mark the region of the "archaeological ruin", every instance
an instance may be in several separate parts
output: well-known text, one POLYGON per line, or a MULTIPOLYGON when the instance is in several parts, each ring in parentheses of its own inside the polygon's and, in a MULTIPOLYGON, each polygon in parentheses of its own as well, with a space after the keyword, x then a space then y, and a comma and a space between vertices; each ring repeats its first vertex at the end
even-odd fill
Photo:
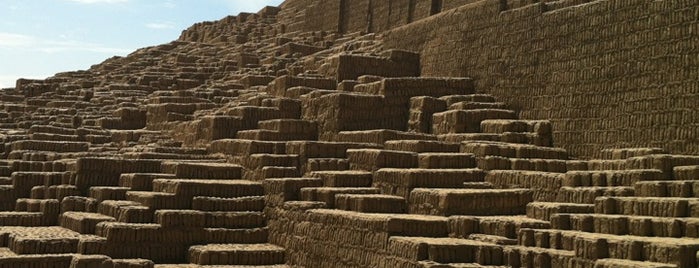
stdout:
POLYGON ((60 73, 43 80, 18 79, 15 87, 0 90, 0 211, 0 268, 386 267, 463 268, 469 267, 674 268, 699 267, 699 0, 287 0, 282 5, 193 25, 170 43, 140 49, 124 57, 113 57, 86 70, 60 73))

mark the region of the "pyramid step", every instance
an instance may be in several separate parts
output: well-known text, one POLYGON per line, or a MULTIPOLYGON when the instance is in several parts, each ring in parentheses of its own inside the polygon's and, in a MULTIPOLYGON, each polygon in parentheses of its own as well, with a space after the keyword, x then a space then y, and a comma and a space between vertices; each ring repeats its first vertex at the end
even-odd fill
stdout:
POLYGON ((526 205, 526 213, 527 217, 540 220, 549 221, 554 214, 561 213, 594 213, 595 205, 589 204, 563 203, 547 202, 532 202, 526 205))
POLYGON ((493 190, 477 189, 440 189, 416 188, 410 193, 409 204, 409 213, 431 215, 441 215, 445 216, 456 215, 479 215, 483 216, 492 215, 515 215, 524 214, 527 204, 533 201, 533 192, 528 189, 497 189, 493 190))
POLYGON ((465 153, 418 153, 418 168, 439 169, 443 169, 476 168, 476 161, 474 155, 465 153))
POLYGON ((550 147, 552 144, 552 139, 548 136, 544 136, 534 133, 505 132, 496 134, 492 133, 454 133, 437 135, 438 141, 457 143, 468 141, 497 142, 523 144, 527 144, 539 146, 550 147))
POLYGON ((152 184, 153 180, 158 179, 168 179, 175 178, 175 175, 171 174, 157 173, 126 173, 121 175, 119 181, 119 186, 128 188, 132 191, 152 191, 152 184))
POLYGON ((81 195, 81 191, 77 187, 73 185, 52 185, 50 186, 37 186, 33 187, 31 191, 30 198, 35 199, 54 199, 61 200, 66 197, 71 196, 77 196, 81 195))
POLYGON ((607 258, 664 263, 675 265, 679 267, 696 267, 697 263, 696 255, 699 250, 699 240, 691 238, 650 237, 627 235, 618 235, 547 229, 521 229, 519 237, 519 244, 528 247, 541 247, 571 251, 575 252, 576 257, 590 260, 594 260, 607 258))
POLYGON ((657 154, 665 154, 669 153, 664 149, 660 148, 620 148, 616 149, 604 149, 601 151, 603 159, 616 159, 620 160, 629 158, 657 154))
POLYGON ((510 158, 526 158, 549 159, 559 159, 563 160, 568 159, 568 154, 565 149, 559 148, 555 148, 525 144, 497 142, 468 141, 461 143, 460 151, 463 153, 471 153, 478 157, 491 156, 498 156, 510 158))
POLYGON ((236 139, 260 140, 261 141, 296 141, 311 140, 315 140, 317 135, 313 132, 314 133, 306 133, 302 132, 298 133, 289 133, 272 130, 262 129, 255 129, 253 130, 248 130, 238 131, 236 135, 236 139))
POLYGON ((191 203, 191 200, 187 200, 184 198, 177 196, 174 193, 158 192, 130 191, 126 192, 126 200, 136 202, 142 204, 142 206, 149 208, 153 210, 164 209, 184 209, 188 208, 191 203))
POLYGON ((457 142, 450 142, 427 140, 391 140, 385 142, 385 149, 388 150, 401 151, 405 151, 419 153, 427 153, 432 152, 437 153, 441 152, 448 153, 458 153, 460 149, 460 144, 457 142))
POLYGON ((669 217, 699 217, 699 200, 692 198, 635 197, 598 197, 595 201, 594 209, 595 213, 612 214, 620 214, 638 216, 669 217))
POLYGON ((510 267, 567 267, 576 257, 575 252, 571 250, 565 250, 544 248, 516 246, 506 246, 504 252, 506 259, 506 264, 510 267))
POLYGON ((158 179, 153 181, 153 185, 154 191, 158 192, 174 194, 180 197, 187 197, 179 199, 190 199, 196 196, 201 196, 222 197, 229 198, 255 195, 258 196, 263 195, 263 188, 261 183, 244 180, 204 180, 182 179, 158 179))
POLYGON ((26 227, 35 226, 50 226, 46 222, 45 218, 44 213, 38 212, 12 212, 4 211, 0 213, 0 226, 28 226, 26 227))
POLYGON ((310 177, 320 178, 323 182, 323 187, 367 187, 371 186, 372 182, 372 173, 363 171, 317 171, 309 173, 310 177))
POLYGON ((450 110, 443 112, 433 114, 433 124, 432 129, 434 134, 463 133, 476 133, 481 132, 480 126, 482 121, 490 119, 516 119, 518 114, 514 111, 505 109, 473 109, 471 110, 450 110))
POLYGON ((615 170, 593 171, 570 171, 566 173, 563 185, 572 187, 583 186, 625 186, 632 187, 636 182, 646 181, 669 180, 661 170, 653 169, 637 169, 635 170, 615 170))
POLYGON ((383 168, 378 170, 374 173, 373 186, 380 189, 383 194, 389 194, 409 198, 411 191, 416 188, 463 188, 463 183, 468 182, 483 182, 485 174, 481 169, 435 169, 413 168, 404 169, 392 168, 383 168))
POLYGON ((384 129, 376 129, 372 130, 350 131, 341 131, 334 137, 335 141, 342 142, 361 143, 378 144, 380 145, 393 140, 437 140, 434 135, 418 133, 384 129))
POLYGON ((407 211, 405 198, 390 195, 374 194, 337 194, 335 197, 335 205, 336 209, 369 213, 404 213, 407 211))
POLYGON ((501 264, 503 253, 503 246, 479 241, 455 238, 404 237, 398 236, 394 236, 389 238, 387 249, 390 254, 402 258, 412 261, 431 261, 441 263, 478 263, 487 265, 490 264, 501 264))
POLYGON ((606 258, 608 259, 600 259, 595 261, 594 266, 596 268, 678 268, 677 265, 662 263, 642 261, 637 261, 606 258))
POLYGON ((669 197, 692 198, 699 197, 699 181, 695 180, 675 180, 671 181, 640 181, 635 183, 633 188, 635 191, 635 195, 641 197, 669 197))
POLYGON ((165 228, 222 228, 235 229, 265 227, 265 216, 260 212, 208 212, 193 210, 159 210, 155 212, 156 222, 165 228))
POLYGON ((192 205, 192 209, 204 211, 262 211, 265 207, 265 198, 262 196, 256 196, 232 198, 225 198, 198 196, 193 198, 192 205))
POLYGON ((282 133, 290 134, 293 133, 303 133, 311 135, 315 135, 317 128, 317 124, 312 121, 296 119, 277 119, 273 120, 258 121, 258 126, 260 129, 276 131, 282 133))
POLYGON ((372 149, 348 149, 347 152, 348 158, 350 162, 350 168, 354 170, 376 171, 381 168, 413 168, 418 166, 418 157, 417 153, 410 152, 372 149))
POLYGON ((266 265, 283 264, 285 261, 285 249, 271 244, 210 244, 208 245, 200 245, 190 247, 188 257, 190 262, 201 265, 266 265))
POLYGON ((255 154, 283 154, 285 151, 285 142, 277 142, 253 140, 233 139, 224 139, 212 141, 207 151, 212 154, 236 155, 247 156, 255 154))
POLYGON ((438 99, 445 101, 448 107, 455 104, 462 102, 479 102, 492 103, 497 101, 494 96, 487 94, 469 94, 465 95, 452 95, 442 96, 438 99))
POLYGON ((462 101, 455 103, 451 104, 448 108, 450 110, 464 110, 485 109, 508 109, 508 104, 501 102, 489 102, 467 101, 462 101))
POLYGON ((299 163, 298 156, 296 155, 274 154, 253 154, 245 159, 244 166, 249 169, 260 169, 267 166, 284 167, 298 167, 299 163))
POLYGON ((340 171, 349 170, 350 166, 349 160, 342 158, 312 158, 307 160, 304 169, 304 174, 309 174, 318 171, 340 171))
POLYGON ((98 204, 97 213, 115 218, 118 222, 135 223, 148 223, 153 222, 153 213, 154 209, 144 206, 138 202, 123 200, 106 200, 98 204))
POLYGON ((635 192, 633 187, 618 186, 620 187, 561 187, 558 192, 556 202, 567 203, 594 204, 596 198, 606 196, 634 196, 635 192))
POLYGON ((205 179, 218 179, 233 180, 242 178, 242 167, 238 165, 225 163, 206 163, 186 162, 176 163, 175 172, 175 177, 180 178, 205 179))
POLYGON ((125 187, 113 187, 101 186, 99 187, 90 187, 90 197, 95 199, 99 202, 106 200, 126 200, 126 192, 130 190, 129 188, 125 187))
POLYGON ((300 200, 300 189, 308 187, 319 187, 323 185, 323 181, 318 178, 274 178, 272 179, 265 179, 263 183, 265 191, 265 196, 267 204, 273 204, 280 205, 287 201, 295 201, 300 200))
POLYGON ((75 212, 66 212, 60 215, 59 220, 60 226, 64 228, 69 229, 82 234, 95 234, 95 227, 98 223, 106 221, 113 221, 117 220, 113 217, 97 213, 75 212))
POLYGON ((598 214, 581 214, 559 213, 552 216, 551 222, 554 229, 567 230, 574 230, 586 232, 621 235, 651 236, 656 237, 690 237, 699 238, 699 219, 691 218, 681 218, 659 217, 598 214))
POLYGON ((534 171, 545 172, 566 173, 568 166, 568 161, 559 159, 520 158, 510 158, 498 156, 486 156, 477 158, 477 167, 484 170, 513 170, 534 171))
POLYGON ((380 193, 379 189, 370 187, 306 187, 301 189, 300 190, 300 199, 304 201, 315 201, 324 202, 327 208, 335 208, 335 196, 339 194, 378 194, 380 193))
POLYGON ((346 158, 346 151, 349 149, 375 148, 374 149, 382 148, 377 144, 346 142, 313 141, 291 141, 286 143, 286 153, 289 154, 298 155, 301 159, 324 158, 346 158))
POLYGON ((484 133, 490 133, 499 134, 507 132, 512 132, 535 133, 541 135, 551 135, 552 129, 551 122, 547 120, 485 120, 481 122, 481 131, 484 133))
POLYGON ((540 220, 529 218, 523 215, 518 215, 514 216, 452 216, 448 218, 449 229, 450 231, 449 237, 454 237, 467 238, 474 234, 479 234, 492 235, 501 237, 505 237, 509 239, 516 239, 520 229, 524 228, 545 229, 550 228, 551 224, 547 221, 540 220))

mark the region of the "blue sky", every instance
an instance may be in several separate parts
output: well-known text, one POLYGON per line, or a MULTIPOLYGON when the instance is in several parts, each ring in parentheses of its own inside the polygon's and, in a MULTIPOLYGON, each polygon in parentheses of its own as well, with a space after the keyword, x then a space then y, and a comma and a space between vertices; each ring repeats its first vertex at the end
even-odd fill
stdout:
POLYGON ((124 56, 138 48, 160 44, 175 40, 184 29, 197 22, 217 20, 229 15, 235 15, 241 12, 256 12, 266 5, 278 6, 283 0, 0 0, 0 88, 13 87, 17 78, 44 78, 59 72, 85 69, 114 55, 124 56))

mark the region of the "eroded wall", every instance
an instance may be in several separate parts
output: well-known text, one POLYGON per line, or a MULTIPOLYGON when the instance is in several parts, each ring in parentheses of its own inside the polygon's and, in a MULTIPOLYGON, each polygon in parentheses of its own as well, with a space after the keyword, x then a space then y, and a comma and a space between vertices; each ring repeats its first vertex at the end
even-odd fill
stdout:
POLYGON ((422 76, 467 76, 476 78, 478 91, 493 94, 500 100, 513 105, 525 119, 550 119, 553 123, 555 145, 569 149, 575 156, 594 157, 602 148, 636 146, 653 146, 666 148, 675 153, 699 154, 699 2, 687 0, 600 0, 576 6, 587 1, 561 1, 530 5, 515 9, 519 3, 510 2, 510 9, 501 12, 501 0, 485 0, 439 14, 385 33, 385 47, 413 50, 421 53, 422 76))

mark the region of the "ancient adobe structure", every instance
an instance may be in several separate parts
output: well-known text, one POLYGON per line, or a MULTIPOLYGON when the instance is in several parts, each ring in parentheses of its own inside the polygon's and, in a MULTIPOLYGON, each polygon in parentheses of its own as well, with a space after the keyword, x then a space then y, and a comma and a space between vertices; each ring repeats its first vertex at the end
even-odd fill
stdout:
POLYGON ((697 267, 699 259, 699 155, 696 124, 699 69, 699 2, 688 0, 400 0, 288 0, 280 6, 194 25, 171 43, 141 49, 125 57, 114 57, 85 71, 60 73, 46 80, 18 80, 15 88, 1 90, 0 126, 4 143, 0 173, 0 267, 158 267, 163 268, 230 267, 697 267))

